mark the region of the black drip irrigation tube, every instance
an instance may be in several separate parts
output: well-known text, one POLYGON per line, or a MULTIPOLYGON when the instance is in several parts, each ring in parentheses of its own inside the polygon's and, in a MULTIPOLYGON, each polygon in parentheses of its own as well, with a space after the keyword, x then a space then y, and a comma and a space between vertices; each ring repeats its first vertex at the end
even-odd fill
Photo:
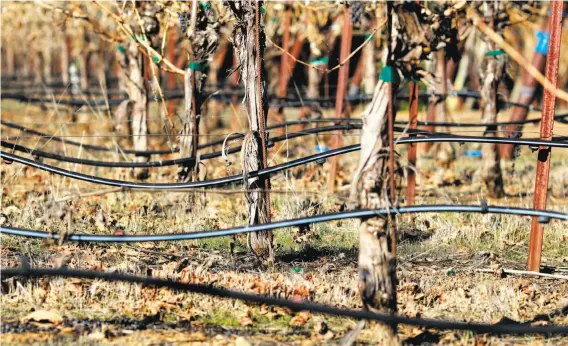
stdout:
MULTIPOLYGON (((6 148, 50 159, 73 163, 104 167, 116 167, 137 168, 160 167, 182 164, 195 161, 194 157, 164 160, 145 162, 117 162, 81 159, 33 149, 6 141, 1 141, 0 145, 6 148)), ((306 129, 302 131, 289 133, 270 139, 267 146, 272 147, 277 142, 308 135, 337 130, 347 130, 361 129, 360 120, 350 119, 330 118, 332 119, 316 119, 322 121, 330 122, 335 121, 348 123, 341 125, 335 125, 306 129)), ((484 137, 460 137, 447 133, 408 129, 395 126, 395 131, 408 133, 412 135, 421 135, 419 142, 434 142, 438 138, 448 138, 452 137, 459 138, 465 138, 464 142, 472 142, 471 138, 478 139, 481 144, 485 141, 484 137)), ((56 141, 98 151, 112 151, 108 148, 79 143, 29 129, 16 124, 0 120, 0 124, 56 141)), ((536 143, 537 139, 499 138, 495 139, 486 139, 492 141, 496 140, 500 143, 531 146, 542 145, 542 143, 536 143), (514 141, 512 143, 503 141, 514 141)), ((135 154, 139 156, 148 156, 156 154, 169 154, 180 151, 176 148, 174 151, 160 150, 143 151, 129 150, 120 150, 126 154, 135 154)), ((230 135, 223 139, 213 141, 198 146, 198 150, 222 144, 227 140, 241 139, 244 135, 239 133, 230 135)), ((222 156, 222 152, 207 153, 200 156, 201 161, 222 156)), ((286 123, 270 126, 269 129, 304 123, 304 121, 291 121, 286 123)), ((549 146, 563 147, 564 137, 553 138, 554 144, 549 146)), ((240 146, 226 151, 227 154, 240 151, 240 146)), ((409 139, 403 138, 397 143, 413 143, 408 141, 409 139)))
MULTIPOLYGON (((493 143, 502 144, 527 145, 533 150, 537 150, 539 146, 563 148, 568 148, 568 141, 562 141, 555 139, 548 141, 538 139, 496 138, 477 136, 460 136, 440 134, 429 136, 414 136, 399 138, 395 144, 408 144, 432 142, 474 143, 489 144, 493 143)), ((120 167, 139 168, 171 166, 196 161, 193 157, 168 160, 144 162, 114 162, 80 159, 31 149, 1 140, 1 146, 41 157, 67 162, 104 167, 120 167)), ((131 187, 137 186, 127 186, 127 184, 141 184, 124 181, 105 179, 65 170, 5 152, 1 152, 0 157, 10 161, 14 161, 72 178, 114 186, 131 187)), ((313 155, 308 157, 291 161, 271 168, 282 167, 274 172, 290 168, 298 165, 316 161, 332 156, 359 150, 359 144, 313 155), (347 147, 349 151, 343 151, 347 147), (293 166, 286 166, 293 163, 293 166), (304 162, 299 164, 295 162, 304 162)), ((276 142, 311 133, 307 132, 282 136, 272 139, 266 144, 271 148, 276 142)), ((204 160, 222 156, 222 151, 200 155, 200 160, 204 160)), ((240 146, 226 150, 226 155, 240 151, 240 146)), ((227 177, 213 180, 218 181, 227 177)), ((202 181, 203 184, 209 181, 202 181)), ((156 184, 161 186, 166 184, 156 184)))
POLYGON ((29 133, 46 139, 47 140, 63 143, 70 145, 77 146, 90 150, 97 151, 117 152, 127 154, 133 154, 138 156, 161 155, 174 153, 179 151, 179 149, 169 150, 151 150, 143 151, 127 149, 112 149, 105 147, 94 145, 86 144, 69 140, 64 139, 60 137, 44 133, 31 129, 22 126, 15 123, 0 120, 0 124, 11 128, 19 130, 25 133, 29 133))
MULTIPOLYGON (((366 210, 357 210, 326 214, 309 217, 280 221, 264 224, 243 226, 220 230, 210 230, 206 231, 170 234, 124 235, 126 236, 112 235, 78 234, 68 234, 63 238, 68 241, 85 242, 103 242, 124 243, 147 242, 192 240, 228 236, 247 233, 302 226, 317 223, 348 219, 355 219, 415 213, 470 213, 516 215, 538 217, 541 223, 548 223, 552 219, 568 221, 568 214, 551 211, 509 207, 489 206, 485 203, 481 205, 432 205, 412 206, 386 209, 366 210)), ((1 226, 0 234, 6 234, 32 238, 49 239, 60 239, 59 235, 41 231, 1 226)))
MULTIPOLYGON (((12 154, 4 152, 0 152, 0 158, 9 161, 16 162, 57 174, 71 178, 93 183, 118 187, 144 189, 161 189, 163 190, 172 189, 202 188, 219 186, 235 182, 242 182, 243 175, 236 175, 204 181, 172 183, 141 183, 102 178, 94 176, 78 173, 38 162, 12 154)), ((359 150, 360 145, 353 145, 294 160, 257 171, 248 173, 248 177, 262 176, 275 173, 280 171, 323 159, 333 156, 351 152, 359 150)))
MULTIPOLYGON (((87 99, 75 99, 35 97, 30 96, 20 93, 3 93, 1 98, 8 99, 12 99, 34 103, 55 103, 58 105, 65 105, 78 107, 88 105, 93 107, 104 106, 115 106, 128 99, 126 98, 101 100, 87 99)), ((299 107, 315 105, 322 107, 334 107, 336 100, 334 97, 322 98, 314 98, 282 97, 275 95, 269 95, 270 107, 299 107)), ((208 91, 204 93, 204 97, 216 100, 217 102, 232 103, 235 97, 242 98, 245 96, 238 91, 218 90, 216 91, 208 91)), ((482 98, 479 92, 467 90, 460 90, 444 94, 436 93, 432 94, 423 92, 418 95, 419 98, 426 99, 433 96, 445 98, 449 96, 472 98, 482 98)), ((343 99, 347 102, 353 103, 360 102, 367 102, 372 100, 373 94, 362 94, 360 95, 348 96, 343 99)), ((175 90, 163 90, 163 100, 182 99, 184 94, 175 90)), ((540 108, 532 106, 508 101, 500 100, 498 101, 506 105, 526 108, 530 110, 540 110, 540 108)), ((395 97, 399 100, 407 100, 409 95, 400 94, 395 97)))
POLYGON ((537 334, 568 334, 568 326, 532 326, 528 324, 489 324, 418 318, 413 318, 392 314, 373 313, 369 311, 346 309, 305 301, 295 301, 231 290, 206 284, 182 283, 150 277, 140 277, 127 274, 66 269, 32 268, 23 266, 19 268, 1 269, 0 274, 4 277, 57 277, 91 279, 97 279, 115 282, 125 282, 141 284, 156 287, 160 287, 201 294, 222 298, 236 299, 252 303, 285 307, 295 311, 305 311, 358 319, 378 321, 389 324, 403 324, 441 330, 466 330, 478 333, 505 334, 516 334, 520 335, 537 334))

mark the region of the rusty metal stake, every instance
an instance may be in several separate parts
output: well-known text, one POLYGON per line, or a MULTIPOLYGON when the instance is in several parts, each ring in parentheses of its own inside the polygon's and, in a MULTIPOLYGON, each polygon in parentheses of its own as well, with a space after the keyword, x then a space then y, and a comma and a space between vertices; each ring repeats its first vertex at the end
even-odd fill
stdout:
MULTIPOLYGON (((170 61, 175 61, 176 49, 176 30, 170 30, 168 34, 167 43, 167 49, 166 58, 170 61)), ((174 122, 175 118, 176 106, 176 102, 173 100, 167 100, 167 115, 171 122, 174 122)), ((166 85, 168 90, 174 90, 178 76, 177 74, 171 73, 166 74, 166 85)))
MULTIPOLYGON (((288 77, 289 70, 288 61, 288 54, 282 53, 281 58, 280 73, 280 77, 278 87, 278 97, 284 97, 286 96, 288 77)), ((283 35, 282 48, 287 52, 289 47, 290 34, 290 30, 291 14, 292 16, 291 8, 287 7, 284 14, 284 30, 283 35)))
MULTIPOLYGON (((266 120, 264 112, 264 102, 262 74, 262 59, 260 39, 260 6, 259 1, 255 1, 255 10, 256 20, 255 24, 256 38, 256 64, 258 103, 258 117, 261 142, 262 162, 262 167, 264 170, 268 165, 267 155, 268 157, 267 148, 267 143, 266 120)), ((270 178, 268 176, 263 179, 264 183, 266 203, 266 222, 271 222, 271 211, 270 188, 270 178)))
MULTIPOLYGON (((410 144, 408 151, 408 164, 409 168, 407 170, 407 183, 406 204, 409 206, 414 205, 415 197, 416 174, 414 169, 416 165, 417 155, 417 144, 410 144)), ((409 97, 409 129, 413 130, 417 129, 418 115, 418 93, 419 89, 418 82, 410 82, 409 85, 410 92, 409 97)))
MULTIPOLYGON (((339 68, 338 79, 338 84, 336 97, 335 118, 342 118, 343 112, 342 113, 346 89, 349 70, 349 61, 339 68)), ((340 62, 343 62, 347 57, 351 49, 352 37, 352 25, 350 19, 349 7, 347 5, 344 9, 343 20, 343 26, 341 42, 340 57, 340 62)), ((328 186, 328 192, 333 193, 335 189, 335 185, 338 165, 337 156, 334 156, 329 159, 330 164, 328 186)), ((332 149, 337 149, 340 145, 342 132, 338 130, 333 133, 332 149)))
MULTIPOLYGON (((427 122, 436 122, 436 117, 437 105, 439 102, 443 102, 445 108, 445 95, 447 92, 446 68, 446 64, 445 53, 439 54, 444 51, 443 49, 436 53, 438 55, 436 71, 440 71, 441 73, 440 80, 441 78, 441 84, 436 85, 436 92, 442 94, 441 96, 431 97, 431 101, 429 105, 427 116, 427 122)), ((432 147, 433 143, 424 143, 423 146, 425 151, 427 151, 432 147)), ((425 131, 435 131, 435 126, 425 126, 425 131)), ((441 120, 446 122, 446 118, 441 120)), ((445 112, 443 112, 444 118, 445 118, 445 112)))
MULTIPOLYGON (((283 98, 286 96, 287 92, 288 77, 290 72, 289 65, 289 59, 288 54, 282 53, 281 58, 280 73, 278 87, 278 96, 283 98)), ((290 38, 290 24, 291 20, 292 12, 290 7, 286 5, 286 8, 284 16, 284 30, 283 35, 282 48, 286 51, 288 51, 290 38)), ((285 116, 283 111, 283 107, 278 108, 278 113, 277 117, 280 122, 285 122, 285 116)), ((278 135, 283 135, 286 129, 283 127, 278 130, 278 135)))
MULTIPOLYGON (((546 77, 556 88, 558 76, 562 25, 562 18, 563 0, 559 1, 551 1, 549 23, 550 34, 547 58, 546 77)), ((546 146, 540 146, 538 150, 538 156, 534 200, 533 209, 542 210, 546 208, 550 162, 551 148, 546 146)), ((538 272, 540 268, 543 237, 543 227, 535 216, 532 219, 528 259, 528 270, 538 272)), ((540 135, 540 140, 552 140, 554 120, 555 104, 556 98, 554 94, 545 88, 544 94, 540 135)))

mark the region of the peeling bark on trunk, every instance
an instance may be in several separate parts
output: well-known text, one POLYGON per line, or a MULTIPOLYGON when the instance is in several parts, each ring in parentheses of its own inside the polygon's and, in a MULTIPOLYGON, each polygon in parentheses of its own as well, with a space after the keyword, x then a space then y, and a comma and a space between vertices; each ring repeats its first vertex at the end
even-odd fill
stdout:
MULTIPOLYGON (((384 54, 383 66, 391 66, 391 74, 385 69, 385 78, 391 78, 390 83, 380 79, 374 89, 372 101, 367 105, 362 116, 362 126, 360 160, 351 185, 351 199, 357 202, 359 209, 386 209, 395 207, 394 188, 387 176, 396 172, 388 172, 395 167, 389 160, 389 155, 394 148, 389 148, 389 108, 396 106, 391 103, 400 76, 398 69, 392 65, 403 62, 405 44, 411 35, 406 31, 410 29, 409 20, 412 16, 400 6, 395 7, 391 4, 386 4, 390 19, 388 30, 387 54, 384 54)), ((364 308, 376 312, 396 313, 396 249, 396 232, 391 229, 396 221, 388 214, 386 217, 373 217, 362 219, 359 229, 360 239, 358 264, 359 268, 359 290, 364 308)), ((395 326, 382 325, 382 344, 396 345, 400 343, 398 339, 395 326)))
MULTIPOLYGON (((497 88, 503 75, 506 62, 506 55, 502 54, 497 56, 489 56, 485 54, 482 59, 477 59, 482 63, 479 69, 480 75, 482 105, 483 113, 482 118, 484 123, 493 123, 497 121, 497 88)), ((481 174, 489 196, 496 198, 504 197, 503 178, 500 163, 500 157, 497 144, 484 144, 482 149, 483 165, 481 174)), ((493 24, 493 18, 497 13, 498 3, 487 2, 483 4, 485 17, 490 19, 493 24)), ((484 137, 497 137, 497 127, 493 125, 487 127, 484 137)), ((488 43, 488 50, 494 50, 494 43, 488 43)))
MULTIPOLYGON (((197 138, 200 119, 201 105, 197 102, 200 100, 200 96, 196 95, 198 92, 195 87, 195 75, 197 72, 190 69, 186 73, 184 77, 184 86, 185 114, 183 127, 181 133, 182 136, 180 140, 181 148, 180 153, 180 157, 197 157, 197 138)), ((179 174, 180 180, 195 180, 197 176, 197 160, 196 160, 185 164, 184 164, 179 174)))
MULTIPOLYGON (((147 110, 148 99, 143 77, 143 67, 140 60, 140 53, 135 43, 130 43, 127 50, 127 85, 127 91, 131 105, 131 131, 133 146, 135 150, 147 151, 148 145, 147 110)), ((143 161, 144 157, 138 157, 136 161, 143 161)))
MULTIPOLYGON (((363 120, 360 161, 351 190, 352 199, 356 199, 360 209, 370 209, 385 208, 390 206, 387 195, 387 181, 386 176, 388 155, 387 128, 388 84, 379 80, 374 92, 373 99, 362 116, 363 120)), ((396 258, 392 256, 391 246, 392 242, 388 219, 377 217, 362 220, 359 230, 360 237, 359 258, 359 291, 365 308, 375 312, 392 311, 396 303, 396 274, 396 258)), ((386 328, 387 338, 392 339, 396 338, 388 328, 386 328)))
POLYGON ((184 78, 185 111, 180 143, 181 148, 180 153, 181 157, 193 157, 196 159, 183 165, 178 175, 180 180, 184 181, 191 180, 195 181, 198 180, 198 150, 197 152, 200 120, 202 113, 202 90, 207 78, 208 69, 207 65, 212 54, 217 49, 219 37, 217 31, 219 24, 215 17, 215 11, 211 8, 203 8, 197 9, 197 1, 193 0, 192 5, 191 27, 187 34, 191 42, 190 67, 186 72, 184 78))
MULTIPOLYGON (((250 225, 268 222, 270 221, 270 200, 267 191, 262 192, 261 188, 268 189, 270 185, 268 178, 261 179, 257 177, 249 178, 248 172, 264 168, 266 160, 265 149, 261 147, 266 140, 265 126, 267 118, 268 105, 266 91, 266 83, 263 75, 263 56, 265 44, 264 28, 260 19, 259 32, 260 52, 258 52, 256 43, 257 39, 255 2, 250 0, 226 2, 237 19, 235 26, 232 39, 237 52, 237 57, 240 68, 240 77, 243 82, 245 90, 245 103, 249 118, 250 129, 245 137, 241 151, 241 155, 243 170, 243 178, 249 191, 246 195, 250 225), (260 55, 260 61, 257 60, 260 55)), ((269 263, 273 263, 273 236, 271 230, 266 232, 248 233, 247 242, 252 252, 258 257, 268 259, 269 263)))

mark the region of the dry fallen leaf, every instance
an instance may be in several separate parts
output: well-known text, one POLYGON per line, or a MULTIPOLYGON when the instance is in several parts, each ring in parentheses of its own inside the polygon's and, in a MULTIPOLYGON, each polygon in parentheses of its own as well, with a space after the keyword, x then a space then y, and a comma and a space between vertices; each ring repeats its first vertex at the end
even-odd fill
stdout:
POLYGON ((306 324, 307 322, 311 317, 311 313, 307 311, 301 311, 294 316, 290 322, 291 325, 300 326, 306 324))
POLYGON ((251 344, 251 343, 241 336, 240 336, 235 339, 235 346, 250 346, 251 344))
POLYGON ((253 326, 254 324, 253 320, 249 317, 247 316, 243 316, 245 317, 241 317, 239 322, 241 326, 245 327, 246 326, 253 326))
POLYGON ((31 313, 21 319, 21 323, 26 323, 30 321, 39 322, 48 322, 57 325, 63 323, 63 318, 58 312, 49 310, 39 310, 31 313))

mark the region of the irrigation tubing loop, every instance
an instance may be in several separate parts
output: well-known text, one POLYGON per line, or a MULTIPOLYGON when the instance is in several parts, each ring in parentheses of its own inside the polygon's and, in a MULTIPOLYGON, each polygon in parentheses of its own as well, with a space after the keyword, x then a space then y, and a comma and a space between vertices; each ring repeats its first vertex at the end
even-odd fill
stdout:
MULTIPOLYGON (((317 105, 321 107, 334 107, 335 103, 335 98, 302 98, 300 99, 270 95, 270 107, 300 107, 313 105, 317 105)), ((527 120, 490 123, 474 123, 470 124, 466 123, 438 122, 418 122, 418 126, 426 126, 430 125, 439 126, 453 126, 457 127, 466 126, 495 126, 518 125, 541 122, 539 118, 527 120)), ((57 104, 61 105, 80 106, 89 105, 93 107, 108 105, 117 105, 127 99, 93 100, 58 99, 57 104)), ((244 97, 243 93, 226 91, 218 92, 211 91, 204 94, 207 98, 215 99, 217 102, 234 103, 234 97, 244 97)), ((3 93, 2 98, 7 99, 13 99, 35 103, 52 103, 54 99, 31 97, 21 94, 7 93, 3 93)), ((453 91, 446 94, 435 93, 434 96, 446 97, 449 96, 477 98, 481 97, 479 92, 464 90, 459 91, 453 91)), ((372 94, 363 94, 345 97, 345 101, 353 103, 358 102, 370 101, 372 98, 372 94)), ((185 94, 175 91, 164 91, 164 100, 169 100, 183 98, 185 94)), ((508 106, 521 107, 531 110, 540 111, 540 108, 529 105, 514 102, 499 100, 508 106)), ((564 123, 568 123, 568 114, 562 114, 555 117, 555 119, 564 123)), ((422 92, 417 97, 424 99, 432 96, 432 94, 422 92)), ((400 94, 395 97, 400 100, 407 100, 409 95, 400 94)))
MULTIPOLYGON (((381 216, 416 213, 470 213, 516 215, 536 217, 543 223, 548 223, 552 219, 568 221, 568 214, 551 211, 509 207, 489 206, 485 203, 478 206, 468 205, 428 205, 370 210, 357 210, 320 215, 256 225, 251 225, 218 230, 211 230, 173 234, 155 234, 122 236, 116 235, 76 234, 67 234, 64 240, 82 242, 103 242, 124 243, 192 240, 219 237, 291 227, 297 227, 317 223, 348 219, 357 219, 381 216)), ((0 234, 4 234, 43 239, 59 239, 59 235, 47 232, 3 226, 0 229, 0 234)))
MULTIPOLYGON (((395 144, 407 144, 433 142, 474 143, 480 143, 484 144, 497 143, 529 146, 532 150, 536 150, 540 146, 568 148, 568 141, 560 141, 556 139, 549 141, 537 139, 501 138, 474 136, 459 136, 448 134, 440 134, 431 136, 414 136, 399 138, 395 144)), ((67 162, 106 167, 158 167, 169 166, 194 161, 193 157, 151 162, 115 162, 88 160, 64 156, 31 149, 8 142, 2 141, 0 144, 5 147, 35 155, 67 162)), ((125 181, 107 179, 78 173, 45 164, 6 152, 1 152, 0 157, 10 161, 14 161, 68 177, 91 182, 113 186, 118 186, 135 188, 139 187, 148 188, 168 188, 174 184, 144 184, 125 181)), ((263 171, 269 171, 273 173, 300 165, 320 160, 329 157, 361 149, 359 145, 355 145, 321 153, 291 161, 256 172, 260 176, 264 175, 263 171)), ((187 187, 205 187, 216 186, 235 181, 230 179, 235 176, 191 183, 175 184, 176 189, 181 186, 187 187), (215 182, 210 184, 207 182, 215 182)), ((204 160, 222 156, 222 152, 218 151, 201 155, 200 159, 204 160)), ((268 147, 273 146, 275 142, 291 138, 295 135, 283 135, 268 142, 268 147)), ((234 153, 240 151, 240 147, 228 149, 227 153, 234 153)), ((303 134, 298 132, 297 136, 303 134)))

